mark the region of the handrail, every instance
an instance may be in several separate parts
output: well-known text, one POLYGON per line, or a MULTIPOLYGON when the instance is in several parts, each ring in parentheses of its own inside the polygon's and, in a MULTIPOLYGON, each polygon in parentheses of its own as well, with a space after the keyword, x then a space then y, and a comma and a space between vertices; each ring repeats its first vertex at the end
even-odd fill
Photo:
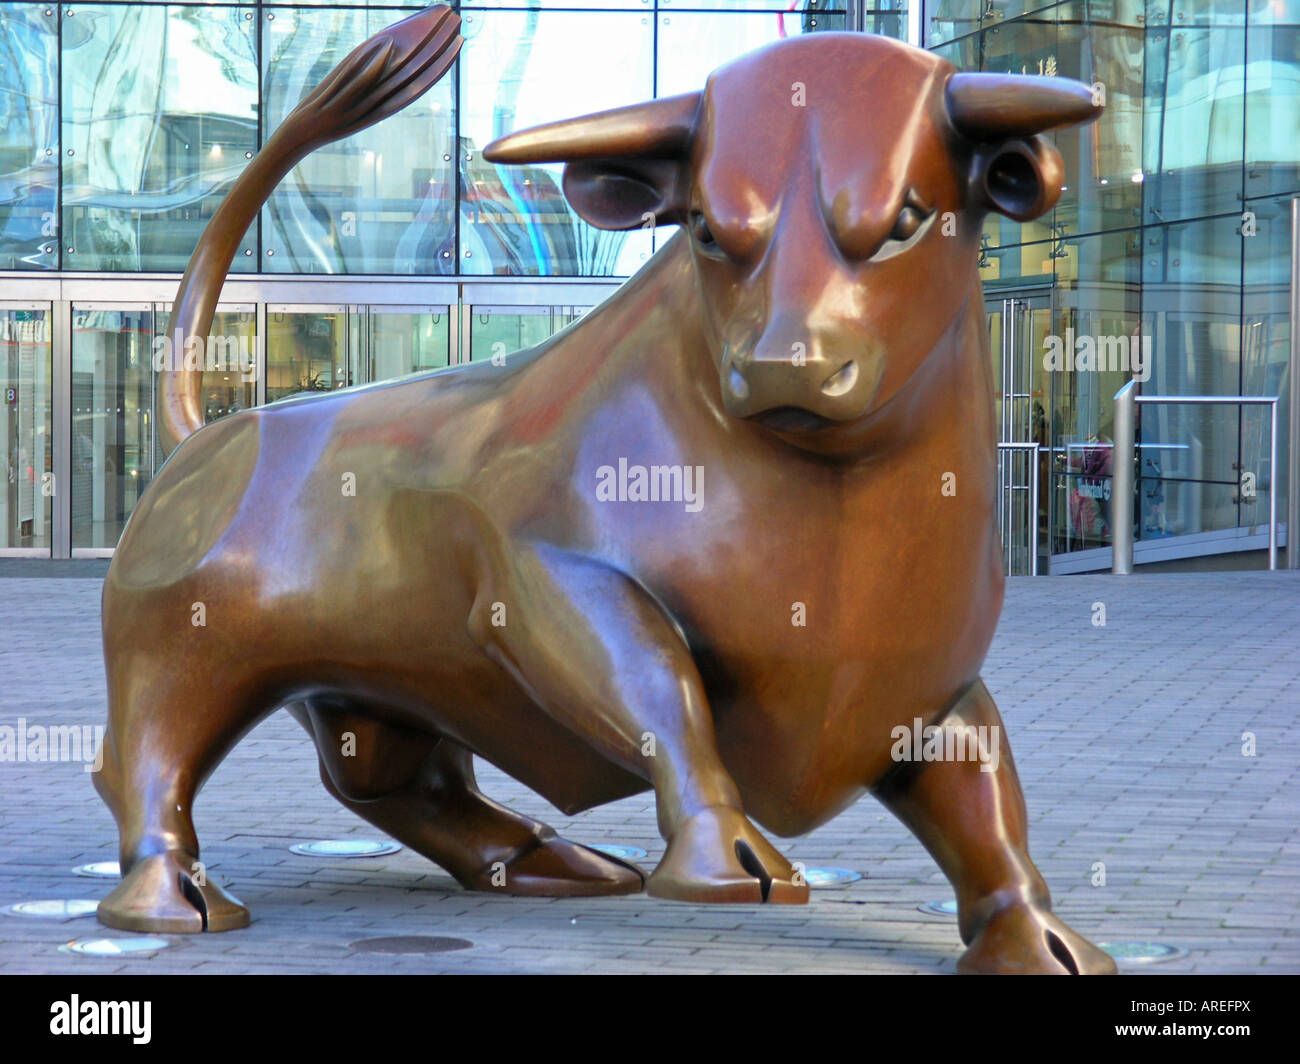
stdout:
MULTIPOLYGON (((1003 442, 999 441, 997 451, 1031 451, 1029 481, 1028 489, 1030 493, 1029 527, 1030 531, 1030 575, 1038 576, 1038 521, 1039 499, 1039 453, 1042 447, 1038 442, 1003 442)), ((1006 512, 1007 518, 1004 524, 1003 548, 1007 558, 1008 571, 1010 570, 1011 550, 1007 542, 1007 535, 1011 527, 1011 506, 999 500, 1000 513, 1006 512)))
POLYGON ((1133 570, 1133 514, 1136 404, 1241 405, 1269 405, 1270 411, 1269 570, 1277 569, 1277 464, 1278 396, 1152 396, 1135 394, 1136 381, 1128 381, 1115 395, 1113 460, 1112 465, 1112 574, 1129 575, 1133 570))

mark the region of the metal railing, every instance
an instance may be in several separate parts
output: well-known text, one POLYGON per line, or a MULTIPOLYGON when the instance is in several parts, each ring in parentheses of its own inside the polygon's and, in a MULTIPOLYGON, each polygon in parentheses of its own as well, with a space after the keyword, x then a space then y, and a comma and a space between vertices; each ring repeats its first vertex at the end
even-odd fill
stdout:
POLYGON ((1014 496, 1016 492, 1026 492, 1029 498, 1028 515, 1028 533, 1029 575, 1038 575, 1039 452, 1042 446, 1035 442, 999 442, 999 527, 1008 575, 1014 573, 1014 496), (1004 462, 1003 455, 1009 452, 1029 452, 1028 484, 1014 484, 1009 473, 1010 459, 1004 462))
POLYGON ((1112 573, 1122 575, 1132 574, 1134 552, 1135 436, 1136 404, 1243 405, 1268 405, 1270 409, 1270 460, 1268 569, 1277 569, 1277 476, 1278 396, 1151 396, 1135 394, 1136 381, 1129 381, 1115 395, 1112 477, 1112 573))

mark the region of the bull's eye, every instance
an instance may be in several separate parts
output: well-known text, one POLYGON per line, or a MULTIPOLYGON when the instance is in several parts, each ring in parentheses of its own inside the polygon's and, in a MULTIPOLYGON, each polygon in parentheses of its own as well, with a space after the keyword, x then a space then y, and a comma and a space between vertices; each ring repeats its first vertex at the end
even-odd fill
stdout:
POLYGON ((914 236, 924 222, 925 218, 921 211, 910 205, 906 205, 901 209, 890 235, 891 239, 904 242, 914 236))
POLYGON ((889 235, 871 257, 871 261, 876 262, 891 258, 914 247, 923 238, 935 216, 935 209, 927 206, 915 189, 909 189, 889 235))
POLYGON ((702 212, 693 211, 690 220, 690 230, 693 237, 702 249, 709 251, 717 251, 717 245, 716 240, 702 212))

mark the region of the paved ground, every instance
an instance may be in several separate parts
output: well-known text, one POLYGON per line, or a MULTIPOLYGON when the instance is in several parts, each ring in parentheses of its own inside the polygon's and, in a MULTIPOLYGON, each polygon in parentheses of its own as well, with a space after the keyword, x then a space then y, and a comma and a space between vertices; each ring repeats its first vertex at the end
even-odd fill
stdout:
MULTIPOLYGON (((1294 573, 1254 573, 1014 579, 985 677, 1005 716, 1029 800, 1034 856, 1052 886, 1059 914, 1095 941, 1156 940, 1187 949, 1187 956, 1146 970, 1229 973, 1300 971, 1300 584, 1294 573), (1242 756, 1242 732, 1256 735, 1256 757, 1242 756), (1106 626, 1093 626, 1096 602, 1106 604, 1106 626), (1095 863, 1105 863, 1105 886, 1093 886, 1095 863)), ((809 972, 952 973, 960 948, 953 917, 922 915, 917 905, 951 893, 920 845, 869 798, 814 835, 782 843, 792 860, 851 868, 865 877, 845 889, 815 891, 809 907, 694 907, 635 897, 595 900, 530 900, 464 893, 443 872, 408 851, 383 859, 320 860, 288 854, 293 841, 378 834, 327 797, 317 779, 314 753, 296 724, 282 712, 258 727, 220 768, 199 799, 196 816, 209 869, 251 907, 255 922, 245 931, 174 939, 174 947, 139 959, 72 957, 56 951, 68 939, 108 934, 91 917, 60 922, 0 915, 0 972, 809 972), (353 951, 356 939, 393 935, 457 936, 474 947, 451 953, 393 956, 353 951)), ((103 724, 97 570, 88 578, 0 578, 0 724, 103 724)), ((100 898, 111 884, 70 874, 77 864, 116 857, 114 826, 78 764, 0 763, 0 905, 38 898, 100 898)), ((487 766, 480 774, 486 791, 581 841, 642 847, 648 870, 662 853, 650 800, 638 797, 570 819, 487 766)))

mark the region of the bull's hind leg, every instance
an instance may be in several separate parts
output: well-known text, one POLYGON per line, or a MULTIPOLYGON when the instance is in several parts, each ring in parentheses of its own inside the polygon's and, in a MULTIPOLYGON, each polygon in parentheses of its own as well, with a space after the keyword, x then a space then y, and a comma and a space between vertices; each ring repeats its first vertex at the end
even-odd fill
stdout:
POLYGON ((199 846, 192 819, 192 806, 198 789, 230 749, 263 715, 246 688, 241 690, 228 671, 194 657, 169 660, 161 653, 110 651, 106 662, 109 685, 109 720, 104 740, 103 765, 94 777, 95 787, 114 815, 119 829, 122 882, 98 905, 98 919, 108 926, 131 931, 175 933, 228 930, 248 926, 249 911, 208 877, 199 860, 199 846))
POLYGON ((875 789, 878 797, 919 837, 956 889, 960 936, 969 947, 957 964, 961 973, 1109 974, 1116 971, 1115 961, 1051 914, 1049 888, 1030 859, 1027 843, 1027 812, 1000 715, 982 680, 976 683, 943 721, 945 728, 983 728, 988 741, 980 753, 991 753, 996 742, 997 757, 902 764, 875 789), (981 764, 997 768, 985 772, 981 764))
POLYGON ((293 714, 315 739, 324 785, 343 805, 448 871, 467 889, 531 896, 590 896, 635 893, 643 889, 644 879, 634 867, 562 838, 551 827, 518 814, 487 798, 477 787, 469 751, 450 740, 377 722, 347 709, 314 702, 308 707, 293 707, 293 714))

